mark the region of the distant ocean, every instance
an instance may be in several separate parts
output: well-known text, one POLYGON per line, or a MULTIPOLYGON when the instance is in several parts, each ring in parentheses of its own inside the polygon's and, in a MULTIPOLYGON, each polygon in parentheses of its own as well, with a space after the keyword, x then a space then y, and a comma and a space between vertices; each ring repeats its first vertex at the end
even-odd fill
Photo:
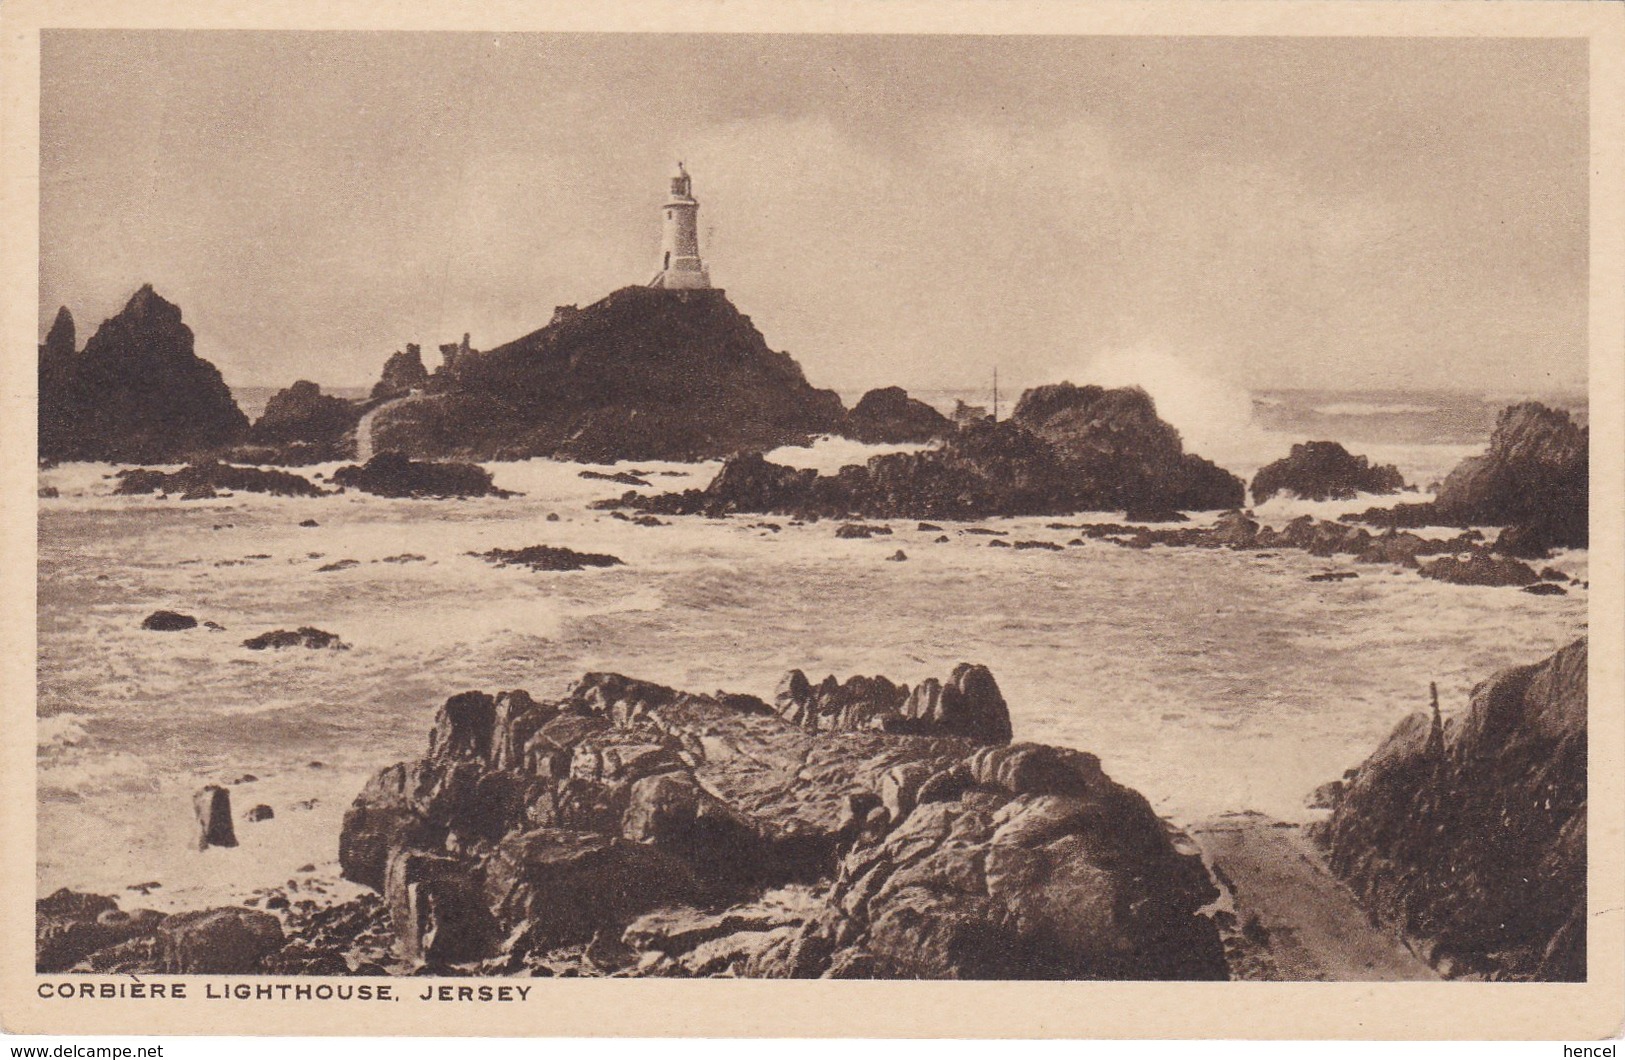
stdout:
MULTIPOLYGON (((1342 442, 1408 445, 1477 445, 1487 442, 1499 412, 1510 404, 1532 399, 1569 410, 1582 423, 1588 422, 1588 395, 1583 391, 1561 391, 1546 393, 1482 393, 1445 391, 1282 389, 1251 391, 1252 417, 1257 427, 1272 433, 1297 436, 1302 440, 1333 440, 1342 442)), ((989 408, 992 394, 988 388, 910 391, 912 395, 949 415, 958 401, 989 408)), ((1001 393, 1001 415, 1013 409, 1020 391, 1001 393)), ((841 394, 850 406, 862 394, 841 394)))

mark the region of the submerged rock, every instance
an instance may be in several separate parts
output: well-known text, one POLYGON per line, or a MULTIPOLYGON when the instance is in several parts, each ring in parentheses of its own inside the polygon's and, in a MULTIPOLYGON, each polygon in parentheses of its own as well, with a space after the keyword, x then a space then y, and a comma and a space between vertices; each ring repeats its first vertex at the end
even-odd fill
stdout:
POLYGON ((1583 638, 1536 664, 1506 669, 1474 688, 1467 712, 1446 724, 1421 712, 1405 719, 1346 783, 1332 816, 1314 831, 1327 848, 1331 867, 1382 921, 1405 933, 1442 971, 1500 979, 1582 981, 1586 978, 1587 643, 1583 638))
POLYGON ((284 471, 240 466, 215 461, 190 465, 171 473, 147 469, 125 469, 115 473, 119 483, 114 492, 125 495, 139 495, 157 492, 180 495, 184 499, 210 499, 218 496, 220 490, 264 493, 282 496, 323 496, 326 491, 299 475, 284 471))
POLYGON ((159 610, 148 615, 141 623, 141 629, 156 631, 178 631, 196 628, 199 620, 192 616, 168 610, 159 610))
POLYGON ((244 640, 243 646, 252 650, 295 648, 346 650, 349 646, 342 641, 338 635, 312 627, 305 626, 293 631, 279 629, 266 632, 244 640))
POLYGON ((624 561, 613 555, 577 552, 567 548, 542 545, 535 545, 517 549, 496 548, 483 553, 468 553, 498 566, 523 566, 535 571, 579 571, 590 567, 599 568, 624 565, 624 561))

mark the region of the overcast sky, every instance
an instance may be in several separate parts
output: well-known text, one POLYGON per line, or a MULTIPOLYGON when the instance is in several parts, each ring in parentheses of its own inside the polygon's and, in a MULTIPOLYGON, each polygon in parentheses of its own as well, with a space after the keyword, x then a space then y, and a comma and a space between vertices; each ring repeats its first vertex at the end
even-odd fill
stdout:
POLYGON ((46 31, 42 59, 42 334, 60 303, 74 311, 82 341, 144 281, 181 306, 199 346, 233 384, 365 384, 404 342, 497 345, 544 325, 556 304, 588 302, 653 275, 664 179, 679 156, 694 175, 702 245, 714 282, 822 387, 979 385, 995 365, 1013 385, 1089 377, 1090 365, 1169 357, 1235 387, 1455 387, 1501 391, 1583 384, 1586 376, 1586 60, 1585 41, 165 32, 46 31))

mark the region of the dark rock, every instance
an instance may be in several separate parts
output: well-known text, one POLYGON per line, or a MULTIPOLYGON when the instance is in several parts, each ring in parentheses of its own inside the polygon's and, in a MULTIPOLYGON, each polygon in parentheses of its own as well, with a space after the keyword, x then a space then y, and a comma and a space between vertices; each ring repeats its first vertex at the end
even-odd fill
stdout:
POLYGON ((871 444, 923 443, 950 436, 955 430, 954 423, 926 403, 911 398, 900 386, 869 390, 846 415, 841 433, 854 440, 871 444))
POLYGON ((1013 542, 1012 547, 1017 550, 1039 550, 1062 551, 1064 546, 1054 542, 1039 540, 1020 540, 1013 542))
POLYGON ((116 473, 119 483, 115 493, 127 495, 142 495, 154 492, 180 494, 183 499, 212 499, 221 490, 264 493, 282 496, 323 496, 325 492, 305 478, 290 472, 232 465, 216 461, 190 465, 171 473, 147 469, 125 469, 116 473))
POLYGON ((1292 445, 1290 455, 1262 468, 1253 479, 1251 491, 1255 503, 1262 504, 1278 493, 1288 493, 1301 499, 1317 501, 1353 499, 1358 493, 1391 494, 1403 489, 1406 483, 1394 465, 1371 465, 1366 457, 1353 455, 1336 442, 1314 441, 1292 445))
POLYGON ((1183 453, 1177 431, 1156 418, 1150 399, 1138 390, 1110 391, 1066 384, 1029 391, 1011 421, 966 426, 936 448, 918 452, 884 454, 831 475, 770 464, 758 452, 730 458, 706 489, 644 498, 631 493, 605 506, 621 505, 657 513, 719 516, 737 512, 783 513, 804 518, 978 518, 990 515, 1052 515, 1088 509, 1150 508, 1214 509, 1240 506, 1245 494, 1240 480, 1198 457, 1183 453))
MULTIPOLYGON (((60 972, 74 968, 94 955, 123 945, 138 938, 152 935, 165 916, 148 909, 127 913, 118 909, 117 902, 111 897, 71 891, 63 888, 36 902, 36 971, 40 973, 60 972)), ((100 967, 86 970, 114 971, 115 958, 96 962, 100 967)))
POLYGON ((412 498, 480 497, 485 496, 507 497, 513 494, 493 486, 491 474, 476 464, 414 461, 397 451, 379 452, 363 465, 347 465, 334 470, 331 481, 335 486, 357 489, 383 497, 412 498))
POLYGON ((837 530, 835 536, 842 539, 866 539, 878 535, 892 535, 890 526, 847 523, 840 526, 837 530))
POLYGON ((1536 573, 1526 564, 1512 558, 1492 555, 1488 550, 1474 550, 1465 560, 1452 556, 1446 556, 1422 565, 1419 570, 1423 577, 1462 585, 1495 586, 1523 586, 1538 581, 1536 573))
POLYGON ((197 849, 204 850, 211 846, 230 847, 238 846, 233 825, 229 790, 219 785, 208 785, 199 790, 192 799, 198 827, 197 849))
POLYGON ((1030 744, 1009 746, 1009 711, 985 667, 960 666, 946 686, 930 680, 913 691, 879 677, 811 685, 796 672, 781 687, 780 710, 801 716, 794 725, 750 695, 699 696, 612 674, 588 674, 560 700, 542 704, 521 693, 455 695, 437 716, 426 758, 386 769, 373 778, 346 816, 339 854, 346 877, 385 891, 395 932, 410 953, 432 942, 452 947, 437 961, 478 960, 495 972, 788 976, 1210 978, 1224 974, 1217 933, 1195 910, 1216 895, 1196 857, 1179 853, 1145 800, 1108 780, 1093 756, 1030 744), (424 919, 422 894, 445 883, 454 893, 424 919), (878 731, 888 716, 912 731, 878 731))
POLYGON ((469 553, 499 566, 525 566, 534 571, 574 571, 594 567, 606 567, 623 565, 623 561, 609 554, 580 553, 567 548, 538 545, 518 549, 493 549, 483 553, 469 553))
POLYGON ((258 822, 273 819, 275 815, 273 809, 267 804, 257 804, 242 814, 245 820, 251 822, 258 822))
POLYGON ((1176 852, 1162 824, 1143 798, 1106 778, 1092 756, 1031 745, 986 748, 958 768, 964 773, 955 793, 930 798, 922 787, 920 804, 884 837, 845 856, 824 918, 800 930, 796 946, 808 961, 796 973, 890 978, 1029 979, 1223 979, 1228 975, 1216 928, 1197 911, 1217 894, 1197 856, 1176 852))
POLYGON ((909 560, 905 550, 897 549, 892 556, 888 557, 888 561, 902 562, 909 560))
POLYGON ((629 472, 603 473, 590 470, 583 470, 578 473, 579 477, 586 479, 610 481, 628 485, 646 487, 652 484, 645 479, 629 472))
POLYGON ((311 528, 319 526, 319 523, 314 519, 304 519, 299 524, 300 527, 311 528))
POLYGON ((1562 596, 1567 594, 1567 590, 1563 586, 1547 582, 1542 582, 1525 586, 1521 590, 1532 595, 1547 596, 1562 596))
POLYGON ((158 929, 163 970, 167 974, 251 974, 261 971, 262 960, 283 946, 284 934, 280 921, 272 914, 241 908, 228 907, 195 912, 177 913, 166 918, 158 929))
POLYGON ((330 562, 315 569, 319 573, 336 572, 355 568, 360 565, 358 560, 346 558, 341 560, 330 562))
POLYGON ((118 314, 103 322, 81 351, 74 354, 72 318, 60 313, 41 352, 39 368, 39 456, 49 460, 84 460, 178 462, 240 441, 249 426, 216 367, 194 354, 192 331, 181 321, 181 311, 154 293, 149 284, 137 291, 118 314))
POLYGON ((932 677, 911 691, 907 685, 898 685, 881 676, 855 676, 842 683, 831 676, 813 687, 800 670, 792 670, 781 680, 774 707, 786 721, 814 732, 874 730, 897 733, 951 735, 982 743, 1009 742, 1012 730, 1007 706, 990 671, 984 666, 960 663, 946 684, 932 677))
POLYGON ((195 617, 167 610, 159 610, 150 614, 142 621, 141 628, 146 630, 163 631, 177 631, 191 629, 198 626, 198 622, 195 617))
POLYGON ((1306 580, 1313 582, 1337 582, 1357 578, 1358 574, 1352 571, 1326 571, 1309 576, 1306 580))
POLYGON ((943 527, 927 522, 920 522, 917 526, 917 531, 922 532, 938 532, 942 531, 943 527))
POLYGON ((42 486, 37 489, 37 497, 40 499, 55 499, 60 496, 60 492, 57 487, 51 486, 42 486))
POLYGON ((1504 528, 1500 531, 1491 547, 1492 551, 1499 554, 1527 560, 1548 558, 1552 548, 1547 528, 1538 524, 1519 524, 1504 528))
POLYGON ((422 359, 420 344, 408 344, 405 349, 391 354, 384 364, 379 381, 375 384, 371 392, 372 399, 376 401, 388 400, 405 396, 415 389, 423 388, 428 382, 429 375, 422 359))
POLYGON ((392 928, 404 957, 433 966, 478 959, 490 955, 500 941, 497 923, 486 906, 478 886, 461 860, 407 849, 396 852, 387 866, 384 894, 392 928))
POLYGON ((1583 638, 1537 664, 1506 669, 1474 689, 1469 710, 1447 726, 1421 712, 1406 719, 1354 774, 1329 821, 1314 830, 1328 848, 1330 865, 1380 920, 1420 943, 1436 965, 1448 965, 1453 973, 1522 980, 1577 981, 1585 980, 1587 744, 1587 645, 1583 638))
POLYGON ((427 396, 388 408, 373 424, 378 446, 416 455, 484 460, 541 456, 601 463, 623 460, 701 460, 807 442, 815 435, 838 431, 846 414, 837 394, 812 388, 791 356, 770 350, 758 330, 717 290, 675 292, 632 286, 618 291, 590 306, 557 315, 546 327, 497 349, 459 354, 453 367, 437 369, 426 385, 427 396))
POLYGON ((1108 389, 1062 383, 1025 391, 1010 419, 1053 445, 1070 472, 1082 480, 1078 485, 1084 501, 1071 510, 1207 510, 1237 508, 1245 501, 1242 481, 1198 456, 1184 453, 1178 431, 1157 417, 1153 400, 1140 388, 1108 389))
POLYGON ((66 306, 60 306, 46 337, 45 342, 40 348, 40 357, 42 361, 50 360, 59 362, 71 359, 77 352, 76 328, 72 315, 66 306))
POLYGON ((1188 517, 1181 513, 1170 508, 1133 508, 1125 511, 1124 520, 1129 523, 1159 523, 1182 522, 1188 521, 1188 517))
POLYGON ((357 403, 335 396, 323 395, 318 384, 304 379, 270 397, 261 416, 249 429, 248 438, 250 444, 275 447, 287 447, 287 455, 303 465, 354 456, 354 442, 345 438, 356 429, 363 410, 357 403))
POLYGON ((1437 526, 1496 526, 1520 528, 1507 545, 1524 551, 1534 547, 1586 547, 1589 537, 1589 429, 1575 424, 1567 411, 1528 401, 1501 411, 1487 452, 1461 462, 1439 487, 1435 502, 1371 509, 1353 518, 1376 525, 1400 527, 1437 526))
POLYGON ((697 904, 705 890, 688 864, 653 847, 597 833, 545 828, 509 836, 494 850, 485 867, 485 900, 502 924, 524 925, 522 943, 531 950, 590 940, 601 930, 620 929, 637 914, 665 906, 697 904))
POLYGON ((1542 581, 1561 582, 1571 581, 1569 576, 1562 571, 1552 567, 1545 567, 1539 573, 1539 577, 1542 581))
POLYGON ((243 646, 252 650, 278 649, 300 647, 315 649, 347 650, 349 646, 336 635, 313 627, 300 627, 294 631, 280 629, 266 632, 245 640, 243 646))
POLYGON ((988 547, 1009 548, 1011 547, 1009 542, 999 539, 993 539, 988 542, 988 547))

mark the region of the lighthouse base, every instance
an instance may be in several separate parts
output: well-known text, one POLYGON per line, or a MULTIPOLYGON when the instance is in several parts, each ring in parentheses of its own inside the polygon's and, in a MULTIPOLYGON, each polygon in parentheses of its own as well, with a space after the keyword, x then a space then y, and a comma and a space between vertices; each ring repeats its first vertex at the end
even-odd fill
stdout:
POLYGON ((655 288, 692 290, 696 289, 707 289, 711 287, 708 271, 697 259, 691 259, 692 263, 680 259, 670 267, 657 272, 647 286, 655 288))

